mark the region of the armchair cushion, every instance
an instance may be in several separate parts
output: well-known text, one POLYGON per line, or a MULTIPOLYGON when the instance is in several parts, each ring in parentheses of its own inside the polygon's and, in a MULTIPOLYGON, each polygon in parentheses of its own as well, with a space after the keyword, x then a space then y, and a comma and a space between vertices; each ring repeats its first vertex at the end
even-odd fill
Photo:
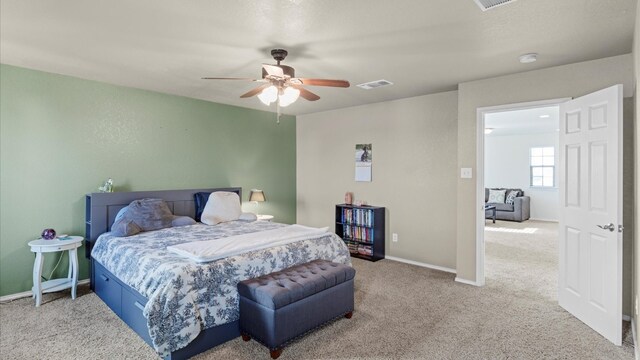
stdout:
POLYGON ((504 211, 513 212, 514 210, 514 206, 513 204, 499 203, 488 203, 486 204, 492 205, 496 207, 496 211, 504 211))

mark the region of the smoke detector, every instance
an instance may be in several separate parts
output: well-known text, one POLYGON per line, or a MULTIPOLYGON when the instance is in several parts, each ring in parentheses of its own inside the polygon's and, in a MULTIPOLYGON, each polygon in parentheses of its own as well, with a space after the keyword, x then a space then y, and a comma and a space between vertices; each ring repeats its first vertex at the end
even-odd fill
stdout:
POLYGON ((509 3, 517 1, 515 0, 474 0, 477 5, 479 6, 482 11, 486 11, 499 6, 508 4, 509 3))
POLYGON ((368 90, 380 87, 386 86, 393 85, 393 83, 389 81, 385 80, 375 80, 377 81, 373 81, 361 84, 356 85, 356 86, 366 90, 368 90))
POLYGON ((526 54, 520 55, 519 58, 520 63, 526 64, 527 63, 532 63, 538 60, 537 59, 538 54, 536 53, 528 53, 526 54))

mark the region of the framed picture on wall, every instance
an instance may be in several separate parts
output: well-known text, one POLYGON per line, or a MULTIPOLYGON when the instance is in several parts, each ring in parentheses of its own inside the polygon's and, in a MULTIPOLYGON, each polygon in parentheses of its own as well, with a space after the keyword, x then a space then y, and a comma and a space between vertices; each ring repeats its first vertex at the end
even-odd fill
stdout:
POLYGON ((372 174, 371 170, 372 160, 372 144, 355 144, 355 181, 360 182, 372 182, 372 174))

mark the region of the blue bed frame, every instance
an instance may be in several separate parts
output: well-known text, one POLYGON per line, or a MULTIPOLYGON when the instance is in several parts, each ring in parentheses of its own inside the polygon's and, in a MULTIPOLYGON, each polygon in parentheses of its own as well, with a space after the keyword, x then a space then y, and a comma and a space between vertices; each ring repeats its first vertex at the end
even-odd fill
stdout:
MULTIPOLYGON (((131 287, 124 283, 91 257, 91 250, 99 235, 110 230, 112 224, 118 211, 133 200, 147 198, 159 198, 165 200, 175 215, 195 216, 194 194, 198 192, 210 192, 223 191, 236 192, 241 198, 241 188, 222 188, 175 190, 104 193, 94 193, 86 195, 86 257, 91 260, 91 289, 133 330, 146 342, 152 346, 146 319, 142 312, 148 299, 131 287)), ((185 347, 169 354, 165 359, 186 359, 228 341, 240 336, 239 322, 235 321, 201 331, 199 335, 185 347)))

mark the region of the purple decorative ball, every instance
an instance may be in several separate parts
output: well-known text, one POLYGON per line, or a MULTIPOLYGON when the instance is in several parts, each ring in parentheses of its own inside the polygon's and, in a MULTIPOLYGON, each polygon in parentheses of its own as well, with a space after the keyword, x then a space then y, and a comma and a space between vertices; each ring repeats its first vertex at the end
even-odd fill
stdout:
POLYGON ((48 228, 49 229, 44 229, 41 235, 42 238, 46 240, 51 240, 55 239, 56 235, 56 231, 54 229, 48 228))

